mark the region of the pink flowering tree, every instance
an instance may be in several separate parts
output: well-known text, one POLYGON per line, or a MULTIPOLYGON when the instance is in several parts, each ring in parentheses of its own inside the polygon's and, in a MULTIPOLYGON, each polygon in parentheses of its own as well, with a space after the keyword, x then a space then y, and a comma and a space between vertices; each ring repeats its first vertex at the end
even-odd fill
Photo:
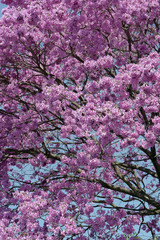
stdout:
POLYGON ((139 239, 138 235, 142 230, 153 237, 160 233, 160 81, 160 0, 23 0, 3 0, 2 3, 7 4, 8 8, 3 10, 3 16, 0 20, 0 172, 0 239, 13 240, 37 240, 41 239, 52 240, 73 239, 77 240, 98 239, 107 239, 126 240, 126 235, 130 235, 130 240, 139 239), (137 238, 132 235, 136 230, 137 238))

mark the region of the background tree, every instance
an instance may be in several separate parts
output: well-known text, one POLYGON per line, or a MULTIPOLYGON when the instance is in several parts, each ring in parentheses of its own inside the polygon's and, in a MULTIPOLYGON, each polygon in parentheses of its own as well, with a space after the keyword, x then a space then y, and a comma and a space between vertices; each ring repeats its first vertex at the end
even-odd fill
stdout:
POLYGON ((160 206, 159 194, 160 186, 160 71, 159 64, 160 42, 159 28, 160 4, 159 0, 43 0, 3 0, 9 7, 3 10, 3 16, 0 21, 0 148, 1 160, 0 177, 1 185, 0 227, 1 239, 45 239, 49 240, 60 239, 115 239, 124 240, 124 234, 131 234, 137 229, 137 236, 142 229, 147 233, 151 233, 153 239, 160 230, 159 224, 160 206))

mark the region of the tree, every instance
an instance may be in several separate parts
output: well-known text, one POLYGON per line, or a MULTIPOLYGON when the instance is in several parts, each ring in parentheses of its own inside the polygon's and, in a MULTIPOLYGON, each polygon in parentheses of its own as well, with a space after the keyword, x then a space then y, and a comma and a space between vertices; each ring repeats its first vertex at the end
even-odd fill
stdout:
POLYGON ((159 30, 160 17, 160 0, 154 0, 52 0, 4 0, 0 2, 10 5, 3 12, 3 16, 0 21, 0 127, 1 165, 0 172, 1 190, 0 225, 1 239, 48 239, 74 239, 78 240, 93 239, 124 239, 125 234, 131 236, 137 229, 137 238, 141 230, 152 234, 153 239, 160 231, 159 223, 160 207, 160 96, 160 70, 159 66, 160 40, 159 30))

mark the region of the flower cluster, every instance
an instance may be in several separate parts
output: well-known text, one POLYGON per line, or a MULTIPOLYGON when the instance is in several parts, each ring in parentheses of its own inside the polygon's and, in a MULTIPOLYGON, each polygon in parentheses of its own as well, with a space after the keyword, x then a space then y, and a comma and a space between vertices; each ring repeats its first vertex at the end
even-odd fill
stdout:
POLYGON ((91 0, 4 0, 0 2, 9 5, 4 11, 0 23, 0 167, 0 238, 8 240, 25 239, 45 239, 49 240, 66 239, 84 240, 88 239, 126 239, 125 235, 131 235, 130 239, 135 239, 132 234, 136 231, 137 224, 144 232, 154 235, 160 231, 159 224, 160 204, 159 200, 160 166, 160 69, 159 64, 160 42, 160 15, 159 0, 91 0))

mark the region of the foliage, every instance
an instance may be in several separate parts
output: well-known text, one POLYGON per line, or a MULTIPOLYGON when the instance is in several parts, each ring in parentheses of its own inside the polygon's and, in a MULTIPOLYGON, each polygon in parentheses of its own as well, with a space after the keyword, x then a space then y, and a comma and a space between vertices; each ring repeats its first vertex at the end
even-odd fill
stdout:
POLYGON ((159 64, 160 42, 159 28, 160 0, 38 0, 4 0, 0 2, 10 5, 3 12, 3 16, 0 21, 0 144, 1 163, 0 174, 1 187, 0 198, 0 230, 2 239, 19 239, 23 240, 40 239, 74 239, 78 240, 93 239, 123 239, 125 234, 131 234, 136 231, 150 232, 153 237, 160 232, 159 222, 160 208, 159 194, 160 184, 160 72, 159 64))

